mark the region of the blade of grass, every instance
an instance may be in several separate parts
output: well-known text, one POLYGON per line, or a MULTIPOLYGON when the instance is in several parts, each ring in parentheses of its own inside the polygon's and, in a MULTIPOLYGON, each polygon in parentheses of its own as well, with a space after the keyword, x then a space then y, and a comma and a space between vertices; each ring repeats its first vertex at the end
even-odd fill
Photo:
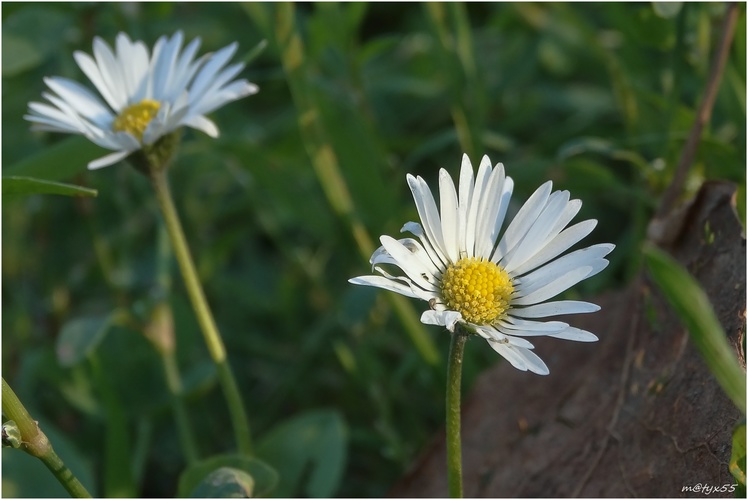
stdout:
POLYGON ((746 375, 730 345, 708 298, 694 278, 679 264, 667 254, 653 246, 649 245, 644 248, 645 260, 656 283, 685 326, 708 366, 725 392, 745 415, 746 409, 746 375))

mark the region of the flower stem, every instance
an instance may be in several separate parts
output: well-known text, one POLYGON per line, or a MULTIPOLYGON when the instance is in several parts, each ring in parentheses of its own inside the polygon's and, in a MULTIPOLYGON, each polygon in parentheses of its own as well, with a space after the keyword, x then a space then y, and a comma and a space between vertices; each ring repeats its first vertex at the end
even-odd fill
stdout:
POLYGON ((251 439, 248 421, 240 393, 233 374, 227 360, 225 347, 210 310, 197 274, 171 194, 165 169, 152 169, 150 175, 176 257, 179 264, 186 288, 212 358, 218 369, 219 380, 226 398, 239 450, 242 454, 249 455, 251 451, 251 439))
POLYGON ((63 462, 55 452, 47 437, 32 418, 14 392, 3 378, 2 383, 2 410, 6 417, 16 423, 20 432, 22 441, 22 449, 31 455, 39 458, 71 496, 78 498, 91 498, 90 494, 63 462))
POLYGON ((449 497, 454 498, 461 498, 463 494, 461 444, 460 423, 461 411, 461 385, 462 363, 465 343, 468 335, 458 327, 452 335, 448 360, 447 377, 446 404, 447 464, 449 497))

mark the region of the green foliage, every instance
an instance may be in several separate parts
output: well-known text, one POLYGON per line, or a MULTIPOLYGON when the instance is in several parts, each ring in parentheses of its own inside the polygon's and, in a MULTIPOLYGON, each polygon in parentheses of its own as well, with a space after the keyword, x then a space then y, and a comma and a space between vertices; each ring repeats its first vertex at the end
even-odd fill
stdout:
POLYGON ((281 423, 266 433, 257 446, 257 455, 273 466, 278 472, 281 480, 273 494, 277 497, 307 497, 320 498, 331 497, 338 488, 343 476, 346 457, 347 434, 343 420, 336 411, 315 411, 305 413, 281 423))
MULTIPOLYGON (((20 450, 12 449, 3 449, 3 455, 2 496, 22 498, 68 498, 69 494, 59 483, 51 478, 49 470, 37 459, 20 450)), ((65 464, 91 493, 96 497, 95 491, 94 468, 90 458, 81 454, 71 436, 43 418, 39 418, 39 424, 45 434, 54 445, 55 450, 65 464)), ((39 414, 29 409, 33 415, 39 414)))
POLYGON ((665 253, 653 246, 647 246, 644 250, 647 265, 656 283, 686 328, 705 361, 725 392, 742 412, 746 414, 746 375, 728 341, 727 337, 718 320, 709 299, 699 285, 682 266, 665 253))
POLYGON ((3 176, 2 181, 2 191, 3 195, 20 195, 43 194, 54 194, 70 196, 97 196, 96 190, 74 185, 49 181, 45 180, 28 177, 10 176, 3 176))
POLYGON ((65 367, 74 366, 94 351, 106 334, 111 324, 113 314, 100 315, 74 318, 63 326, 57 339, 56 353, 59 363, 65 367))
MULTIPOLYGON (((615 242, 609 270, 570 291, 568 299, 623 285, 638 270, 645 227, 674 170, 702 95, 724 8, 720 4, 683 3, 679 10, 651 4, 479 3, 433 5, 398 3, 295 4, 286 21, 303 46, 303 64, 295 74, 284 66, 277 28, 280 7, 274 4, 184 3, 3 3, 2 174, 70 184, 99 192, 96 198, 47 196, 5 197, 2 214, 3 296, 3 375, 41 419, 66 433, 50 435, 58 452, 95 496, 110 493, 118 461, 127 461, 132 475, 124 484, 137 496, 174 496, 181 476, 180 495, 190 495, 204 478, 222 466, 244 471, 253 478, 256 495, 384 496, 444 422, 445 365, 426 361, 446 358, 448 334, 417 322, 423 303, 391 300, 389 293, 349 286, 346 279, 369 272, 368 256, 350 230, 356 220, 376 246, 379 234, 397 235, 404 222, 418 218, 404 178, 410 172, 435 182, 439 166, 456 175, 463 150, 477 163, 483 153, 504 164, 517 185, 510 213, 547 178, 585 202, 577 219, 594 218, 601 222, 585 243, 615 242), (159 215, 148 180, 124 162, 93 173, 85 165, 107 152, 80 137, 32 132, 23 117, 29 101, 41 101, 45 76, 60 75, 90 86, 71 56, 76 49, 90 53, 94 35, 112 43, 120 30, 148 43, 177 30, 202 39, 201 54, 238 41, 237 60, 251 61, 240 76, 258 84, 261 92, 211 114, 222 134, 217 140, 187 130, 169 177, 191 249, 243 393, 256 446, 281 473, 278 489, 271 493, 273 471, 223 454, 233 447, 229 417, 172 256, 158 251, 159 215), (185 408, 195 432, 202 468, 186 464, 174 423, 161 358, 142 332, 154 305, 166 299, 171 307, 185 408), (303 427, 332 437, 329 450, 316 441, 294 452, 287 444, 303 427), (121 311, 104 336, 102 313, 121 311), (55 349, 61 343, 69 356, 58 360, 55 349), (80 468, 75 457, 91 460, 80 468)), ((743 6, 722 85, 686 186, 693 193, 704 179, 728 178, 745 190, 745 10, 743 6)), ((5 449, 3 495, 63 496, 41 464, 19 465, 26 456, 5 449)), ((467 342, 464 366, 464 394, 481 372, 500 360, 479 342, 467 342)))
POLYGON ((736 492, 736 497, 745 495, 746 485, 746 428, 745 421, 735 428, 733 435, 731 455, 729 467, 730 471, 742 489, 736 492))
POLYGON ((222 467, 212 472, 202 480, 198 486, 192 492, 190 497, 195 498, 251 498, 254 485, 254 481, 251 475, 241 470, 227 467, 222 467))
POLYGON ((225 487, 224 493, 231 490, 230 484, 235 482, 244 489, 249 488, 255 497, 264 497, 274 490, 278 481, 278 475, 271 467, 259 460, 236 455, 217 455, 187 468, 181 475, 179 481, 179 497, 195 497, 210 493, 218 493, 217 489, 225 487), (222 471, 228 470, 235 471, 227 475, 222 471))

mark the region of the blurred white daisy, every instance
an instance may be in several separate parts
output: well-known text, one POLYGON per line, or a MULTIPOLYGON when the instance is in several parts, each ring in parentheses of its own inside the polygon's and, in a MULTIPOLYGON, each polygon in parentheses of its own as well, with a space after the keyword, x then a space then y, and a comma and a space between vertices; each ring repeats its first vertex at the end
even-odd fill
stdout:
POLYGON ((609 263, 604 257, 614 249, 613 244, 598 244, 558 257, 591 232, 597 224, 597 220, 588 220, 566 227, 581 208, 581 200, 571 200, 568 190, 551 192, 552 182, 546 182, 533 193, 499 238, 513 188, 513 180, 507 176, 501 163, 492 168, 489 157, 484 156, 476 177, 467 155, 463 157, 458 189, 444 168, 439 173, 439 210, 429 187, 421 177, 406 176, 422 223, 409 222, 401 229, 418 237, 397 240, 385 235, 380 238, 382 245, 371 257, 370 262, 379 275, 357 277, 348 281, 354 284, 374 286, 426 301, 430 307, 421 316, 422 323, 444 326, 453 332, 458 323, 469 332, 477 333, 516 368, 544 375, 550 373, 545 363, 530 350, 534 347, 525 337, 544 336, 586 342, 597 341, 596 335, 560 321, 537 320, 555 315, 596 312, 600 307, 592 303, 568 300, 547 301, 577 283, 602 271, 609 263), (380 265, 394 265, 406 275, 391 275, 380 265))
POLYGON ((73 53, 77 64, 95 87, 99 95, 73 80, 61 77, 50 77, 43 79, 51 91, 42 94, 50 103, 31 102, 25 118, 33 123, 32 129, 37 130, 81 134, 99 146, 116 152, 88 163, 89 169, 96 169, 116 163, 135 151, 152 145, 161 138, 183 126, 201 130, 213 138, 218 136, 218 128, 205 115, 230 102, 258 92, 258 87, 244 79, 231 81, 245 67, 241 62, 224 68, 237 49, 236 42, 216 52, 194 59, 200 44, 200 38, 193 39, 182 51, 183 34, 178 32, 170 38, 163 36, 156 42, 151 57, 145 44, 141 41, 132 42, 126 34, 120 33, 116 39, 116 53, 98 36, 93 43, 93 57, 80 51, 73 53))

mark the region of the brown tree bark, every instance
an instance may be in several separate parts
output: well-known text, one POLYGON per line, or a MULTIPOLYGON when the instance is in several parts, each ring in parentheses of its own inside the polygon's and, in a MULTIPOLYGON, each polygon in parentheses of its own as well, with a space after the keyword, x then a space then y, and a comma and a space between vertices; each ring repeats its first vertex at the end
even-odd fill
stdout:
MULTIPOLYGON (((716 382, 683 327, 653 283, 643 273, 624 291, 609 293, 591 301, 602 305, 601 312, 569 318, 570 323, 598 334, 599 343, 586 344, 539 338, 535 349, 546 361, 552 373, 547 378, 515 370, 507 363, 501 363, 481 376, 464 402, 462 415, 463 469, 466 497, 637 497, 703 497, 705 493, 684 491, 683 487, 697 485, 723 486, 736 483, 728 470, 732 432, 741 415, 716 382)), ((718 182, 707 182, 690 205, 666 223, 679 226, 667 249, 695 276, 707 293, 730 340, 745 368, 744 344, 746 301, 746 249, 741 227, 734 214, 734 185, 718 182)), ((392 497, 442 497, 447 495, 444 431, 440 432, 409 473, 391 490, 392 497)), ((709 497, 733 497, 733 492, 713 493, 709 497)))

